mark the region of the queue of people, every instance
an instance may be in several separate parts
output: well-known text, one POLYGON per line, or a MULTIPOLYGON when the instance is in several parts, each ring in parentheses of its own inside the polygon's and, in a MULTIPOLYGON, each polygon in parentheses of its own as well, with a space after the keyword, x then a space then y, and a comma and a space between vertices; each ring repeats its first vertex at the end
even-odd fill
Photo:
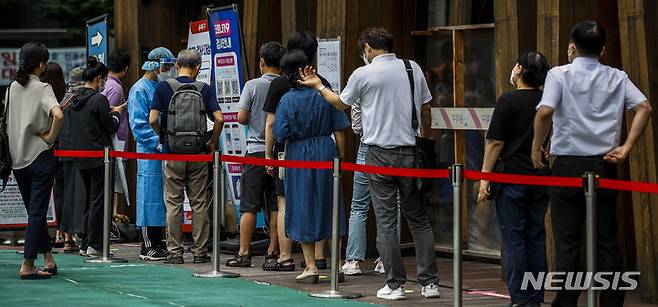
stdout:
MULTIPOLYGON (((65 95, 61 68, 48 64, 48 51, 43 44, 29 43, 21 47, 20 68, 5 97, 4 109, 15 177, 29 215, 24 258, 19 274, 22 279, 46 279, 57 273, 45 217, 53 182, 61 195, 57 212, 64 250, 91 257, 100 255, 103 170, 100 159, 55 159, 51 148, 57 140, 61 149, 96 150, 112 145, 112 134, 126 141, 129 126, 140 153, 197 154, 216 149, 225 118, 209 85, 196 81, 202 58, 195 50, 183 50, 176 56, 163 46, 153 49, 141 67, 144 76, 131 87, 126 103, 120 81, 127 71, 131 59, 122 50, 109 54, 109 68, 91 57, 84 69, 76 69, 65 95), (38 254, 44 254, 44 268, 34 265, 38 254), (78 247, 73 234, 81 236, 78 247), (212 128, 206 126, 207 118, 213 122, 212 128)), ((238 121, 249 128, 246 157, 324 162, 345 157, 345 134, 350 122, 343 111, 352 106, 352 128, 361 138, 358 161, 369 165, 404 168, 418 168, 417 138, 429 135, 427 117, 432 97, 420 65, 393 54, 393 36, 384 28, 369 28, 359 36, 358 46, 365 64, 354 71, 340 95, 311 67, 318 43, 311 32, 292 33, 285 49, 279 42, 269 42, 260 47, 260 77, 246 82, 239 104, 238 121)), ((516 89, 499 96, 487 135, 482 171, 530 175, 578 176, 593 170, 605 178, 616 178, 616 164, 624 161, 646 127, 652 107, 624 72, 599 63, 605 46, 605 30, 595 21, 583 21, 572 27, 568 52, 570 64, 552 68, 544 55, 534 51, 522 52, 510 74, 510 83, 516 89), (621 125, 624 108, 635 112, 625 142, 620 145, 621 125)), ((251 247, 258 211, 267 213, 271 239, 263 267, 267 271, 295 271, 292 255, 293 241, 301 243, 304 259, 297 283, 318 283, 320 270, 328 267, 323 249, 332 232, 332 176, 330 170, 288 169, 248 165, 244 167, 241 183, 240 249, 225 265, 232 267, 252 267, 251 247)), ((494 199, 505 251, 504 268, 512 306, 539 306, 544 300, 543 289, 522 289, 523 274, 547 271, 544 218, 550 202, 557 272, 578 272, 584 219, 584 196, 579 189, 497 184, 481 180, 478 201, 494 199)), ((400 216, 405 216, 415 243, 416 271, 422 297, 439 298, 439 280, 432 228, 415 178, 358 173, 355 177, 346 259, 339 276, 362 274, 359 265, 365 258, 365 219, 371 201, 377 224, 377 247, 387 282, 376 294, 379 299, 405 300, 407 277, 400 250, 400 216)), ((140 259, 184 264, 181 226, 183 202, 187 195, 193 212, 193 263, 208 262, 209 217, 208 168, 205 163, 169 161, 138 161, 137 222, 143 237, 140 259)), ((598 271, 622 271, 615 224, 615 192, 603 188, 597 200, 597 223, 609 226, 597 228, 598 271)), ((601 292, 601 306, 623 306, 624 292, 607 289, 601 292)), ((552 306, 575 306, 579 291, 560 290, 552 306)), ((342 237, 349 231, 341 205, 338 231, 342 237)))

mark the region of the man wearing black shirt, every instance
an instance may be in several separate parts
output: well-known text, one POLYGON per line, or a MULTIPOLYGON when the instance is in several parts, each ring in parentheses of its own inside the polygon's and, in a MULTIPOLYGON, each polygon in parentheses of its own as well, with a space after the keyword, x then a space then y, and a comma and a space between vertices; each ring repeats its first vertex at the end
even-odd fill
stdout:
MULTIPOLYGON (((289 91, 293 86, 285 76, 281 76, 276 78, 271 82, 263 108, 267 115, 265 130, 265 159, 276 159, 279 152, 283 152, 284 148, 284 144, 280 143, 275 144, 273 132, 276 110, 280 101, 282 96, 289 91)), ((292 245, 292 241, 286 236, 284 224, 285 208, 285 194, 283 181, 279 179, 273 167, 267 167, 267 173, 275 177, 276 193, 278 196, 278 218, 277 222, 279 235, 279 243, 280 255, 278 261, 278 270, 294 270, 294 264, 291 253, 292 245)), ((317 40, 314 35, 306 31, 304 32, 297 32, 292 35, 288 41, 287 46, 288 51, 299 50, 303 51, 308 59, 312 62, 317 50, 317 40)), ((326 261, 322 253, 324 241, 320 241, 321 247, 316 247, 316 259, 321 261, 317 262, 319 269, 327 268, 326 261)), ((330 83, 325 79, 321 77, 323 84, 330 89, 330 83)))

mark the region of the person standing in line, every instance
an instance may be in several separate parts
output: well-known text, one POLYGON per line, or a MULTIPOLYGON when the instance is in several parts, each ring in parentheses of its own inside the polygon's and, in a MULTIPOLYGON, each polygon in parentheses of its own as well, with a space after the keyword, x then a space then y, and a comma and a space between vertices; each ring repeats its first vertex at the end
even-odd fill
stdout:
MULTIPOLYGON (((106 96, 109 102, 110 106, 120 106, 126 103, 122 82, 127 76, 129 70, 131 59, 127 51, 122 49, 115 49, 109 53, 107 60, 107 66, 109 70, 107 81, 104 87, 101 91, 102 95, 106 96)), ((125 111, 120 118, 120 127, 116 134, 118 141, 122 142, 123 147, 119 144, 114 144, 114 150, 124 151, 127 144, 129 132, 128 127, 128 117, 125 111)), ((121 183, 120 175, 117 166, 115 173, 114 198, 113 215, 117 215, 119 211, 119 203, 123 196, 123 187, 121 183)), ((118 163, 124 163, 122 158, 115 158, 118 163)), ((112 233, 112 236, 118 238, 118 234, 112 233)))
POLYGON ((56 171, 56 159, 51 148, 57 137, 62 126, 63 114, 51 86, 40 81, 39 77, 46 70, 49 54, 45 45, 31 42, 22 46, 19 54, 20 60, 15 82, 10 83, 5 95, 5 103, 2 112, 6 121, 9 150, 12 158, 12 167, 28 216, 28 224, 26 229, 23 260, 19 272, 20 279, 46 279, 57 273, 57 266, 53 257, 47 223, 47 214, 50 197, 56 171), (44 268, 36 268, 35 263, 38 254, 43 254, 44 268))
MULTIPOLYGON (((345 275, 352 276, 363 274, 359 264, 365 260, 366 248, 366 221, 368 214, 370 203, 370 197, 368 179, 368 174, 360 172, 354 172, 352 200, 350 210, 347 247, 346 250, 345 263, 342 268, 345 275)), ((352 128, 355 134, 359 135, 361 140, 358 151, 356 161, 357 164, 365 164, 365 159, 368 146, 363 141, 362 113, 359 103, 355 103, 351 108, 352 128)), ((375 272, 385 274, 385 270, 381 258, 375 259, 375 272)), ((399 192, 397 194, 397 205, 398 209, 397 224, 397 228, 398 240, 400 236, 399 192)))
MULTIPOLYGON (((71 234, 64 232, 61 227, 62 213, 64 198, 63 165, 59 158, 57 161, 56 174, 53 189, 55 209, 55 213, 57 224, 57 230, 54 241, 52 245, 53 248, 60 248, 64 247, 65 241, 73 239, 72 238, 71 234)), ((59 103, 62 102, 66 93, 66 85, 63 72, 61 66, 54 62, 49 62, 47 65, 46 70, 40 78, 40 82, 48 83, 52 88, 56 98, 59 103)), ((52 147, 55 148, 59 148, 59 136, 52 147)))
MULTIPOLYGON (((285 76, 279 76, 271 82, 263 108, 267 115, 265 130, 265 159, 278 159, 278 154, 284 152, 284 143, 275 143, 273 131, 276 115, 276 111, 281 99, 293 86, 285 76)), ((276 265, 270 265, 264 270, 281 271, 295 271, 295 266, 292 256, 292 246, 293 242, 287 237, 284 222, 285 218, 285 189, 283 180, 281 180, 273 167, 266 167, 267 172, 274 177, 276 193, 278 198, 278 209, 277 224, 280 255, 276 265)), ((309 62, 312 62, 316 54, 318 45, 316 37, 311 33, 307 31, 296 32, 291 35, 287 43, 288 52, 295 50, 301 50, 305 55, 309 62)), ((320 241, 315 248, 316 254, 315 258, 316 266, 320 269, 328 269, 328 263, 324 256, 324 241, 320 241)), ((320 76, 319 77, 324 85, 331 89, 329 82, 320 76)), ((305 267, 306 264, 304 260, 301 267, 305 267)))
MULTIPOLYGON (((140 259, 154 261, 165 260, 168 253, 163 239, 166 222, 166 210, 164 202, 164 187, 162 162, 155 160, 137 160, 136 222, 137 226, 141 228, 142 240, 140 255, 140 259)), ((149 118, 150 110, 154 103, 153 97, 159 80, 158 75, 162 73, 163 68, 160 59, 173 59, 174 55, 167 48, 157 47, 149 52, 147 61, 141 67, 145 74, 131 87, 128 98, 128 115, 130 127, 136 143, 136 152, 141 153, 157 153, 161 152, 158 135, 149 124, 149 118)))
MULTIPOLYGON (((250 247, 256 224, 256 215, 262 208, 269 216, 269 222, 270 240, 267 255, 263 267, 270 266, 276 266, 278 243, 276 196, 274 194, 274 179, 268 175, 264 166, 244 165, 239 189, 243 191, 240 203, 240 249, 233 259, 228 260, 227 266, 240 267, 251 267, 251 261, 250 247)), ((246 82, 240 97, 238 119, 239 123, 248 126, 247 152, 245 157, 265 158, 265 126, 267 114, 262 109, 272 80, 280 75, 280 61, 285 51, 279 42, 270 42, 262 45, 260 49, 260 67, 261 77, 246 82)))
MULTIPOLYGON (((413 61, 406 62, 400 59, 393 53, 393 40, 391 35, 385 28, 368 28, 361 34, 358 43, 364 59, 371 64, 357 68, 350 77, 346 86, 339 96, 325 87, 310 66, 303 70, 301 84, 315 89, 334 107, 343 110, 359 102, 363 113, 363 125, 364 143, 369 146, 366 155, 366 164, 370 165, 403 168, 416 168, 416 137, 418 133, 414 128, 413 118, 417 120, 422 133, 428 129, 421 120, 429 115, 431 96, 424 75, 420 67, 413 61), (407 64, 412 74, 414 80, 408 78, 407 64), (412 80, 414 84, 413 93, 410 86, 412 80), (416 115, 411 114, 415 107, 416 115)), ((421 294, 426 298, 436 298, 440 296, 438 288, 438 272, 434 248, 434 237, 429 218, 422 201, 418 185, 414 178, 369 174, 369 187, 377 224, 377 247, 382 259, 387 276, 386 285, 376 293, 378 298, 390 300, 406 299, 405 287, 406 275, 396 231, 397 219, 396 192, 400 193, 401 209, 407 219, 415 244, 418 281, 421 286, 421 294)))
MULTIPOLYGON (((100 89, 104 87, 109 72, 108 68, 94 57, 90 57, 87 62, 87 66, 83 72, 82 77, 85 82, 85 86, 79 90, 68 106, 69 124, 71 142, 68 147, 72 150, 80 150, 99 151, 108 146, 112 146, 111 136, 119 129, 120 118, 126 104, 110 107, 107 98, 99 93, 100 89)), ((102 238, 104 186, 104 166, 102 158, 75 158, 74 167, 81 177, 82 189, 86 195, 83 226, 84 233, 81 244, 81 255, 89 257, 101 257, 102 243, 102 238)))
MULTIPOLYGON (((582 21, 571 27, 568 51, 569 64, 552 68, 547 76, 542 97, 537 109, 534 124, 534 137, 532 145, 532 160, 535 168, 544 168, 542 147, 548 136, 552 121, 553 132, 551 140, 550 154, 555 157, 551 170, 552 176, 579 177, 588 172, 595 172, 602 178, 617 178, 617 165, 625 160, 647 126, 652 110, 647 99, 623 71, 601 64, 599 58, 604 53, 606 37, 604 28, 597 21, 582 21), (620 146, 624 108, 634 113, 626 139, 620 146)), ((556 272, 580 272, 580 252, 583 239, 583 226, 585 222, 585 197, 582 188, 570 188, 554 187, 549 189, 553 235, 555 240, 556 272)), ((599 188, 596 200, 596 224, 605 227, 597 227, 596 242, 597 272, 623 272, 623 265, 617 239, 616 201, 617 191, 599 188)), ((600 306, 623 306, 625 294, 623 290, 607 289, 600 291, 600 306)), ((551 306, 576 306, 580 290, 559 290, 551 306)), ((612 277, 603 276, 612 284, 612 277)))
MULTIPOLYGON (((508 289, 511 297, 511 306, 539 307, 544 299, 543 289, 533 289, 521 290, 525 272, 531 272, 534 276, 547 270, 546 255, 546 240, 544 219, 548 206, 548 194, 547 187, 505 184, 501 184, 495 191, 491 191, 489 181, 480 180, 478 203, 494 197, 503 242, 505 275, 508 289)), ((534 169, 531 158, 532 134, 534 118, 536 112, 535 108, 541 99, 543 85, 550 67, 545 56, 541 53, 529 51, 520 55, 511 73, 510 82, 516 89, 503 94, 498 98, 487 134, 487 140, 483 161, 482 172, 488 173, 494 171, 494 166, 498 163, 497 169, 505 173, 537 176, 542 175, 542 171, 534 169)))
MULTIPOLYGON (((301 50, 294 50, 286 54, 281 60, 281 66, 284 74, 295 87, 283 96, 276 112, 276 119, 273 132, 277 141, 281 143, 287 143, 286 159, 304 161, 331 161, 335 158, 344 156, 344 129, 349 126, 347 116, 329 105, 314 90, 298 85, 299 70, 309 64, 306 56, 301 50)), ((333 212, 332 170, 300 169, 290 168, 285 170, 286 209, 285 222, 287 235, 293 240, 301 243, 307 268, 295 278, 297 283, 318 283, 319 273, 316 264, 317 241, 332 239, 332 210, 333 212)), ((343 206, 339 206, 338 221, 338 232, 341 237, 346 231, 343 206)), ((338 282, 344 281, 344 275, 339 273, 338 282)))
MULTIPOLYGON (((174 161, 166 161, 164 169, 165 199, 167 226, 167 245, 169 256, 165 263, 172 264, 184 264, 183 236, 181 230, 183 204, 185 195, 189 198, 193 216, 193 225, 192 234, 194 242, 192 248, 194 256, 194 263, 208 263, 212 260, 207 254, 207 245, 210 233, 209 224, 209 213, 210 203, 206 186, 208 179, 208 168, 207 163, 174 161)), ((179 77, 158 83, 149 116, 149 122, 155 132, 159 134, 159 139, 163 153, 172 153, 170 146, 169 139, 175 132, 170 130, 168 117, 177 115, 169 111, 169 105, 176 91, 187 84, 193 85, 196 95, 202 96, 203 110, 207 116, 214 118, 214 125, 211 138, 205 145, 207 150, 215 150, 224 122, 223 115, 210 87, 202 82, 195 81, 202 64, 201 54, 193 50, 181 50, 177 57, 176 68, 179 77)), ((194 110, 190 109, 189 112, 200 112, 200 110, 194 110)), ((188 92, 193 91, 186 86, 188 92)))
MULTIPOLYGON (((85 207, 86 195, 84 189, 76 188, 84 185, 78 170, 74 168, 74 158, 64 157, 60 157, 63 167, 63 185, 64 193, 60 226, 65 233, 65 239, 63 252, 68 253, 80 252, 82 256, 87 252, 80 250, 74 238, 74 234, 81 236, 84 232, 83 222, 86 214, 85 207)), ((84 67, 76 67, 69 73, 69 82, 66 95, 60 103, 60 107, 64 113, 64 119, 62 128, 58 138, 59 146, 59 150, 70 150, 70 144, 72 144, 71 131, 70 104, 77 95, 79 89, 83 88, 85 84, 82 77, 84 71, 84 67)))

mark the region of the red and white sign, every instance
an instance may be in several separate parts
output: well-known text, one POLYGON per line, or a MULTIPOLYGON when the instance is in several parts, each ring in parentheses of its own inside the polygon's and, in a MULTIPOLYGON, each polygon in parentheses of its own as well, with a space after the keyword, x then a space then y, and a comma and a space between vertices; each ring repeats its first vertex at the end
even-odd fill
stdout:
POLYGON ((434 129, 461 130, 488 130, 493 112, 493 108, 432 108, 432 123, 431 128, 434 129))
MULTIPOLYGON (((12 174, 10 176, 6 188, 0 195, 0 229, 24 229, 27 225, 28 218, 26 209, 16 181, 12 174)), ((52 192, 47 215, 47 221, 49 226, 55 226, 56 224, 54 202, 52 192)))

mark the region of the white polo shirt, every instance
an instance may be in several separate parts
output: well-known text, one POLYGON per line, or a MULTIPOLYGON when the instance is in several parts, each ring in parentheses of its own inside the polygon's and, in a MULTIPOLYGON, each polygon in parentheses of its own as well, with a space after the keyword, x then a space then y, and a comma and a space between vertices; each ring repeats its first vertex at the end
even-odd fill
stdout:
MULTIPOLYGON (((363 142, 368 145, 372 145, 384 148, 393 148, 403 146, 415 146, 415 133, 411 125, 412 111, 410 86, 403 60, 397 58, 395 54, 391 53, 377 56, 373 60, 371 64, 357 68, 350 77, 346 86, 342 91, 340 97, 343 103, 352 106, 359 101, 362 111, 363 142)), ((419 65, 410 60, 413 71, 415 90, 415 101, 419 125, 421 125, 421 108, 423 104, 430 102, 432 98, 423 73, 419 65)))
POLYGON ((624 108, 632 109, 647 99, 630 80, 625 72, 599 63, 598 58, 586 57, 578 57, 570 64, 556 67, 550 70, 546 79, 542 99, 537 107, 545 106, 554 109, 553 122, 553 131, 551 149, 551 155, 591 156, 604 155, 619 146, 624 108))

